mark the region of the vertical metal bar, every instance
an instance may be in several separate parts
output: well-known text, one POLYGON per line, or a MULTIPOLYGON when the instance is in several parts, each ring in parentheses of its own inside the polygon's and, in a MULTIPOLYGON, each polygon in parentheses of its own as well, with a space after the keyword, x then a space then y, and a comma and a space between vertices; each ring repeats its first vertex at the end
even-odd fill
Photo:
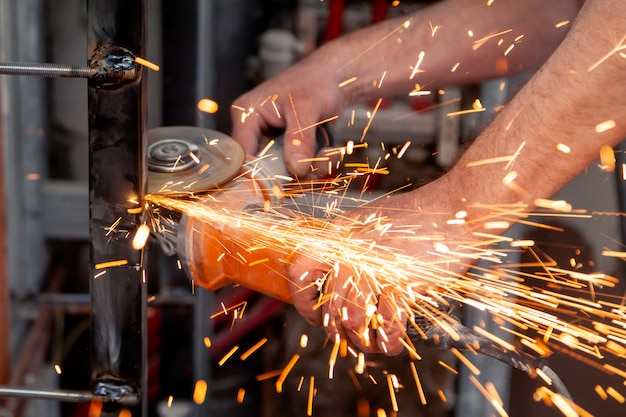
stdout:
MULTIPOLYGON (((213 0, 196 0, 197 9, 196 60, 196 78, 194 104, 204 97, 212 97, 214 83, 214 43, 212 35, 213 31, 214 10, 215 6, 213 0)), ((201 288, 196 290, 194 308, 194 328, 196 336, 193 342, 194 372, 194 380, 203 380, 209 382, 212 376, 212 368, 210 359, 203 342, 204 337, 213 337, 213 324, 206 312, 212 311, 217 303, 213 292, 201 288)), ((196 416, 204 416, 211 415, 211 408, 213 404, 211 389, 207 394, 207 399, 196 407, 196 416)), ((201 112, 196 109, 196 126, 214 128, 214 118, 201 112)))
MULTIPOLYGON (((146 415, 146 290, 143 252, 132 248, 132 238, 137 226, 143 222, 143 214, 136 212, 142 202, 146 187, 145 156, 146 94, 143 76, 140 71, 136 80, 121 86, 105 87, 97 81, 90 81, 88 90, 90 170, 89 174, 91 282, 92 381, 95 394, 114 399, 119 395, 135 393, 144 399, 140 405, 130 410, 135 415, 146 415)), ((145 4, 143 0, 89 0, 87 6, 87 35, 89 56, 93 56, 94 51, 115 47, 125 48, 136 56, 145 56, 145 4)), ((116 415, 122 407, 120 403, 105 404, 104 415, 116 415)))
MULTIPOLYGON (((214 97, 215 85, 215 42, 213 37, 214 29, 213 22, 215 18, 215 2, 212 0, 197 0, 198 16, 197 24, 196 67, 197 78, 196 79, 196 93, 194 106, 201 98, 214 97)), ((196 125, 201 127, 210 128, 215 128, 215 123, 214 116, 196 110, 196 125)))

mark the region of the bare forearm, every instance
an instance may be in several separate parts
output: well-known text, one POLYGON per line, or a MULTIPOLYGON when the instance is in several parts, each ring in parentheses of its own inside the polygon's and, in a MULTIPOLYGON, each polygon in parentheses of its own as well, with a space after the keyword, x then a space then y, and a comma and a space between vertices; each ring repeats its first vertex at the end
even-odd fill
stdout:
POLYGON ((548 198, 597 158, 603 145, 614 145, 626 137, 626 61, 617 49, 626 35, 626 0, 587 0, 567 38, 469 149, 448 176, 453 185, 464 192, 463 196, 471 203, 501 204, 521 201, 531 206, 536 198, 548 198), (511 155, 513 160, 496 163, 475 164, 511 155), (512 181, 507 185, 503 183, 505 176, 512 181))
POLYGON ((416 84, 431 88, 475 82, 534 68, 548 56, 565 36, 569 28, 568 23, 557 27, 557 23, 570 21, 576 17, 581 1, 577 0, 546 1, 542 0, 497 0, 490 7, 485 0, 447 0, 425 9, 411 16, 395 19, 358 31, 322 48, 320 54, 330 54, 339 70, 336 74, 338 81, 353 80, 344 87, 346 105, 367 98, 396 94, 407 94, 416 84))

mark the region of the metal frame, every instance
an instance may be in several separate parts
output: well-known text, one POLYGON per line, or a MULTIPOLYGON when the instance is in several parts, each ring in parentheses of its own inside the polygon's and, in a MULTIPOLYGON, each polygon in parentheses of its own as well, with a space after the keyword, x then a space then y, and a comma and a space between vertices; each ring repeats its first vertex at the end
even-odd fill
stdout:
MULTIPOLYGON (((130 394, 145 398, 135 407, 130 408, 135 413, 146 415, 147 405, 145 399, 147 336, 146 332, 147 288, 144 264, 144 251, 132 247, 132 233, 144 221, 145 213, 140 211, 146 188, 146 95, 144 78, 139 67, 137 78, 128 84, 109 86, 99 80, 90 79, 88 93, 89 126, 90 242, 91 268, 90 278, 91 310, 92 388, 95 394, 113 398, 130 394), (102 269, 98 266, 112 262, 126 263, 102 269)), ((89 0, 87 4, 87 34, 89 56, 93 58, 97 51, 108 53, 110 48, 123 47, 136 56, 145 56, 145 31, 146 9, 144 0, 89 0)), ((115 403, 103 411, 115 416, 124 405, 115 403)))

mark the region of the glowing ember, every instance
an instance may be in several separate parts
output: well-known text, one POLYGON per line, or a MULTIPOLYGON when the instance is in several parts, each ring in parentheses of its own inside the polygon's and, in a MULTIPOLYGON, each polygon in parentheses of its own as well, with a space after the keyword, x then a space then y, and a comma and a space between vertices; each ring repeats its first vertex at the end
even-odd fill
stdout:
POLYGON ((213 114, 217 112, 219 107, 217 102, 214 102, 216 101, 210 99, 204 98, 199 101, 197 105, 198 110, 211 114, 213 114))
POLYGON ((110 268, 112 267, 123 266, 128 264, 128 260, 123 259, 125 260, 118 260, 100 263, 96 264, 94 267, 96 270, 110 268))
POLYGON ((157 72, 160 71, 160 67, 157 65, 145 59, 139 57, 135 57, 135 62, 140 65, 144 66, 152 70, 157 72))
POLYGON ((238 390, 237 397, 237 402, 241 404, 242 403, 243 403, 245 396, 245 389, 241 388, 238 390))
POLYGON ((193 395, 192 397, 194 402, 199 405, 200 404, 204 403, 204 402, 206 398, 207 388, 208 386, 206 381, 202 380, 197 380, 194 386, 193 395))
POLYGON ((249 357, 267 342, 269 340, 266 338, 262 338, 261 340, 254 345, 241 355, 240 360, 245 360, 249 357))
POLYGON ((135 250, 142 250, 145 245, 150 235, 150 227, 146 224, 141 224, 138 228, 133 239, 132 245, 135 250))

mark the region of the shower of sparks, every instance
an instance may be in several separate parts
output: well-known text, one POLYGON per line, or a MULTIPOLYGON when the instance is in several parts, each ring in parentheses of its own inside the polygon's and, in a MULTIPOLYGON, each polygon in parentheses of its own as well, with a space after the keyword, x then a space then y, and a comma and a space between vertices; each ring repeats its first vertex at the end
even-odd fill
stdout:
MULTIPOLYGON (((535 241, 513 239, 477 232, 471 241, 441 243, 442 236, 420 236, 421 225, 399 226, 388 223, 386 218, 375 214, 365 219, 349 219, 340 207, 365 204, 363 200, 351 197, 346 188, 353 176, 335 178, 331 187, 326 183, 286 183, 283 188, 284 208, 262 203, 250 206, 251 188, 224 190, 223 200, 219 193, 206 197, 170 197, 159 195, 146 196, 155 224, 167 220, 158 218, 160 208, 182 212, 208 226, 207 230, 219 229, 224 232, 223 253, 206 254, 224 262, 247 263, 255 267, 281 269, 286 275, 289 260, 296 251, 322 263, 335 266, 334 270, 347 270, 361 281, 354 281, 349 285, 368 286, 379 292, 389 286, 400 292, 396 310, 429 319, 453 336, 450 320, 440 310, 443 302, 458 302, 487 312, 515 328, 508 331, 533 351, 545 354, 550 351, 542 347, 557 345, 566 350, 579 352, 600 362, 610 355, 617 359, 626 352, 626 310, 621 300, 602 297, 597 289, 614 287, 617 280, 605 274, 588 274, 559 267, 535 250, 535 241), (355 227, 377 230, 380 236, 394 236, 398 242, 431 241, 433 248, 425 259, 380 245, 374 240, 354 237, 351 232, 355 227), (508 252, 530 251, 544 271, 533 274, 518 272, 515 264, 507 265, 508 252), (491 264, 493 268, 480 268, 462 276, 445 267, 451 262, 460 264, 482 260, 491 264), (263 247, 275 253, 267 259, 267 252, 260 258, 252 256, 263 247), (490 247, 498 243, 509 248, 496 251, 490 247), (541 282, 550 283, 549 289, 538 288, 541 282), (312 210, 318 214, 314 219, 306 212, 312 210), (341 218, 343 223, 333 222, 332 218, 341 218)), ((560 200, 536 200, 537 212, 528 213, 523 205, 489 206, 492 214, 484 217, 483 229, 504 228, 518 222, 543 226, 528 219, 533 216, 591 217, 582 210, 574 210, 567 202, 560 200)), ((329 375, 331 379, 337 358, 348 353, 346 341, 334 340, 329 362, 329 375)), ((502 348, 515 351, 515 345, 477 325, 474 330, 502 348)), ((279 377, 276 386, 278 391, 300 356, 295 355, 284 369, 266 377, 279 377)), ((626 372, 619 367, 606 362, 602 367, 606 372, 626 378, 626 372)), ((450 213, 451 224, 465 223, 466 212, 450 213)), ((455 350, 458 359, 475 374, 480 373, 466 357, 455 350)), ((234 312, 242 316, 241 306, 225 307, 217 314, 234 312)), ((626 257, 622 251, 606 249, 604 256, 626 257)), ((267 341, 263 340, 241 356, 242 361, 267 341)), ((383 208, 375 199, 368 204, 374 211, 383 208)), ((356 373, 364 373, 364 362, 357 361, 356 373)), ((242 176, 233 182, 255 182, 242 176)), ((321 305, 333 296, 326 294, 320 300, 321 305)), ((415 381, 420 392, 420 382, 415 369, 415 381)), ((455 369, 442 362, 443 367, 455 373, 455 369)), ((509 162, 512 157, 504 157, 500 162, 509 162)), ((558 408, 567 410, 566 402, 558 408)), ((225 358, 234 355, 232 350, 225 358)))
MULTIPOLYGON (((267 172, 256 167, 263 161, 272 161, 271 141, 257 160, 246 163, 243 168, 245 172, 222 189, 204 196, 188 196, 146 195, 153 230, 168 233, 163 225, 171 221, 164 212, 182 212, 199 224, 194 233, 206 234, 210 240, 217 240, 222 252, 203 254, 219 264, 245 265, 250 268, 281 275, 286 283, 289 261, 296 254, 307 256, 319 263, 331 266, 330 272, 354 277, 348 284, 358 289, 371 287, 376 295, 392 287, 397 293, 395 311, 428 320, 454 339, 459 337, 452 326, 455 320, 444 313, 452 302, 489 313, 507 334, 542 358, 557 350, 582 357, 607 373, 626 379, 624 364, 618 361, 626 355, 626 308, 622 299, 601 294, 601 289, 615 287, 617 279, 601 273, 586 274, 577 270, 578 262, 572 258, 569 270, 557 265, 529 239, 517 240, 495 234, 517 223, 548 229, 553 227, 532 221, 533 217, 552 217, 591 218, 584 210, 574 210, 567 201, 541 199, 534 202, 536 209, 531 212, 522 204, 480 206, 491 213, 472 223, 484 229, 461 241, 451 241, 444 235, 424 235, 419 232, 426 224, 396 225, 383 215, 385 197, 401 190, 365 200, 368 174, 389 174, 382 161, 342 164, 352 171, 328 181, 299 182, 282 174, 265 178, 267 172), (416 243, 432 245, 425 255, 405 253, 395 248, 416 243), (373 214, 364 219, 349 217, 344 210, 367 204, 373 214), (477 261, 488 264, 462 275, 451 271, 449 265, 473 265, 477 261), (366 236, 394 237, 394 247, 383 246, 376 238, 355 236, 354 230, 373 232, 366 236), (529 253, 535 261, 523 265, 509 259, 509 254, 529 253), (365 184, 360 192, 349 189, 353 180, 365 177, 365 184), (527 273, 518 267, 539 267, 541 272, 527 273), (266 181, 274 185, 264 188, 266 181)), ((352 356, 355 360, 354 374, 365 375, 376 384, 363 354, 352 350, 345 339, 333 339, 328 364, 328 377, 332 378, 338 358, 352 356)), ((556 407, 565 415, 585 415, 585 411, 562 396, 545 388, 537 392, 536 398, 556 407)), ((365 135, 380 103, 379 99, 359 142, 349 141, 345 146, 327 150, 324 158, 351 155, 356 148, 366 148, 365 135)), ((285 381, 301 356, 295 354, 284 368, 257 376, 259 381, 277 377, 276 391, 281 392, 285 381)), ((482 325, 472 328, 500 349, 518 351, 515 344, 488 331, 482 325)), ((483 386, 476 381, 475 385, 501 416, 507 415, 492 384, 483 386)), ((470 163, 468 167, 496 163, 510 168, 522 146, 513 154, 470 163)), ((469 222, 466 211, 450 213, 446 225, 463 227, 469 222)), ((476 376, 481 372, 460 350, 452 349, 456 358, 476 376)), ((232 314, 234 320, 243 316, 245 305, 225 307, 213 316, 232 314)), ((620 401, 625 397, 613 388, 595 387, 598 395, 620 401)), ((410 362, 419 400, 426 405, 426 399, 415 364, 410 362)), ((414 360, 420 360, 419 349, 408 337, 400 340, 414 360)), ((626 251, 606 248, 602 256, 626 259, 626 251)), ((244 361, 268 341, 263 338, 239 357, 244 361)), ((379 314, 374 307, 363 329, 376 325, 379 314)), ((477 99, 471 108, 448 116, 486 110, 477 99)), ((389 374, 387 380, 392 403, 398 388, 389 374)), ((310 377, 308 415, 315 395, 314 380, 310 377)), ((320 294, 318 308, 337 294, 320 294)), ((411 144, 408 140, 396 153, 400 159, 411 144)), ((514 187, 514 171, 502 179, 514 187)), ((457 369, 441 361, 439 365, 456 375, 457 369)), ((536 373, 548 386, 550 378, 538 369, 536 373)), ((570 153, 568 145, 560 144, 556 148, 563 153, 570 153)), ((338 117, 334 117, 311 126, 300 127, 297 133, 338 117)), ((306 335, 301 335, 300 345, 303 350, 307 345, 306 335)), ((236 347, 223 357, 222 363, 235 354, 236 347)), ((108 233, 119 232, 117 223, 108 228, 108 233)), ((392 319, 380 316, 380 323, 392 319)), ((116 265, 96 265, 97 269, 116 265)), ((445 399, 445 394, 439 389, 440 398, 445 399)), ((467 346, 470 353, 477 347, 467 346)), ((414 219, 420 213, 410 212, 414 219)))

